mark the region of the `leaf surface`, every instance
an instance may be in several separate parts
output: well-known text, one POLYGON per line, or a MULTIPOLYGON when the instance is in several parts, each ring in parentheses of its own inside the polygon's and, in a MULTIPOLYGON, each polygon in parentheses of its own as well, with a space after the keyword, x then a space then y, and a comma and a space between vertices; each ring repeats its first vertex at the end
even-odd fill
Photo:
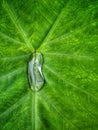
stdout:
POLYGON ((69 1, 61 0, 56 0, 52 1, 46 0, 24 0, 20 1, 12 0, 1 0, 0 3, 0 130, 97 130, 98 126, 98 59, 98 0, 93 1, 91 0, 67 0, 69 1), (42 53, 44 58, 43 72, 45 79, 45 83, 42 89, 38 92, 32 92, 29 85, 28 81, 27 72, 27 64, 29 60, 30 54, 36 50, 42 53))

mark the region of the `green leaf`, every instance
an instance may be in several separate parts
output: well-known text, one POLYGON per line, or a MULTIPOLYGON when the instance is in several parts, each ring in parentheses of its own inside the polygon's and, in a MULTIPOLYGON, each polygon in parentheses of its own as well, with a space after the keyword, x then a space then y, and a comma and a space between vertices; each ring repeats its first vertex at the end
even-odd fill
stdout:
POLYGON ((53 0, 55 1, 49 0, 1 0, 0 3, 0 130, 98 130, 98 64, 98 0, 53 0), (45 79, 45 83, 42 89, 37 92, 33 92, 30 88, 28 81, 27 72, 27 64, 29 60, 30 54, 35 50, 42 53, 44 58, 43 68, 43 72, 45 79))

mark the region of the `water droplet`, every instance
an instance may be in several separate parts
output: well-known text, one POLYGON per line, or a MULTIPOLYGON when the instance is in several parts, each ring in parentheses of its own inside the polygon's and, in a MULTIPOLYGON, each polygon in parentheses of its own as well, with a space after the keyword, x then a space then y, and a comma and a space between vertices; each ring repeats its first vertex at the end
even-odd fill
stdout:
POLYGON ((34 91, 38 91, 43 87, 44 83, 44 77, 42 73, 42 70, 43 58, 42 54, 38 52, 35 52, 31 55, 30 60, 28 64, 28 77, 31 89, 34 91))

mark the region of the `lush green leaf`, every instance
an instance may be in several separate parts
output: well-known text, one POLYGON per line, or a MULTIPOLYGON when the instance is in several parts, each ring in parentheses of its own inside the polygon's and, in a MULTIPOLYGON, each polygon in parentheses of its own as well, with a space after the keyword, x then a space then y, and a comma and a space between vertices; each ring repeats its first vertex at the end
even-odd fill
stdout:
POLYGON ((0 3, 0 130, 98 130, 98 63, 98 0, 31 0, 1 0, 0 3), (44 58, 43 72, 45 79, 45 83, 42 89, 37 92, 33 92, 30 88, 28 81, 27 72, 27 64, 29 60, 30 54, 36 50, 42 53, 44 58))

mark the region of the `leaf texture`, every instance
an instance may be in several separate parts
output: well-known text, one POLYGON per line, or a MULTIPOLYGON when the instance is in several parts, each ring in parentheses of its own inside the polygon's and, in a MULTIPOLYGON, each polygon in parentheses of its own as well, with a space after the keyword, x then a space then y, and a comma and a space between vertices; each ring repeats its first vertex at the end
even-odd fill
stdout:
POLYGON ((1 0, 0 3, 0 130, 98 130, 98 64, 98 0, 56 0, 52 1, 48 0, 8 0, 1 0), (27 72, 27 64, 29 60, 30 54, 36 50, 42 53, 44 58, 43 72, 45 79, 45 83, 43 88, 38 92, 32 92, 29 85, 28 81, 27 72))

